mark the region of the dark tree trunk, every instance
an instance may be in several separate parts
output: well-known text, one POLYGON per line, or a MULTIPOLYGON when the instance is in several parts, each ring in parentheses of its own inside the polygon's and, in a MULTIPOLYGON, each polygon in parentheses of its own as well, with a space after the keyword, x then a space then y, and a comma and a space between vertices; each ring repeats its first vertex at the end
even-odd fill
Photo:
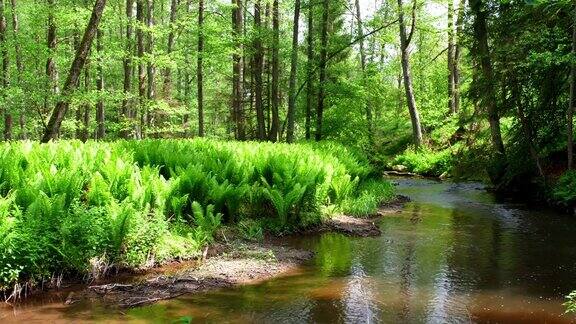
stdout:
POLYGON ((322 139, 323 115, 324 109, 325 83, 327 78, 326 69, 327 65, 328 35, 329 9, 329 0, 323 0, 323 11, 321 33, 321 47, 320 56, 319 75, 320 73, 318 88, 318 98, 316 128, 316 132, 315 137, 316 141, 320 141, 322 139))
POLYGON ((275 142, 278 140, 280 124, 279 117, 280 96, 279 89, 280 76, 279 65, 279 5, 278 0, 274 0, 272 12, 273 35, 272 48, 272 81, 271 90, 272 102, 271 111, 272 117, 269 138, 270 141, 275 142))
POLYGON ((204 46, 204 0, 199 0, 198 23, 198 47, 197 70, 197 85, 198 123, 198 136, 202 138, 205 134, 204 115, 204 106, 203 75, 203 68, 204 46))
MULTIPOLYGON (((124 72, 123 88, 125 97, 122 102, 122 116, 127 121, 132 120, 132 114, 129 99, 130 94, 132 90, 132 78, 133 68, 132 64, 133 46, 132 34, 133 34, 133 13, 134 0, 126 0, 126 16, 127 20, 126 29, 126 51, 123 64, 124 72)), ((126 138, 130 138, 130 128, 122 129, 122 137, 126 138)))
POLYGON ((454 29, 454 9, 453 0, 448 0, 448 47, 447 51, 448 75, 448 103, 449 113, 454 115, 458 112, 457 110, 455 98, 456 89, 455 80, 456 76, 455 75, 455 52, 454 29))
MULTIPOLYGON (((170 56, 173 51, 174 44, 175 40, 175 33, 174 31, 176 27, 175 25, 177 17, 178 0, 171 0, 170 13, 170 31, 168 35, 167 48, 167 55, 170 56)), ((164 71, 164 78, 163 93, 166 98, 170 98, 172 89, 172 72, 170 67, 166 67, 164 71)), ((203 0, 199 0, 199 9, 203 10, 203 0)), ((200 10, 199 12, 199 21, 200 19, 200 10)), ((198 27, 201 26, 200 22, 198 27)))
MULTIPOLYGON (((56 49, 57 43, 56 25, 55 22, 54 14, 56 11, 55 4, 55 0, 48 0, 49 11, 48 16, 47 43, 49 53, 48 58, 46 64, 46 74, 48 82, 47 87, 49 92, 47 93, 58 94, 59 93, 58 76, 54 57, 56 49)), ((45 99, 45 112, 48 112, 50 109, 49 105, 50 101, 48 95, 45 99)))
POLYGON ((493 178, 497 183, 503 174, 505 165, 505 150, 501 134, 500 121, 497 104, 496 93, 494 88, 493 75, 493 70, 488 43, 488 34, 486 22, 487 16, 482 0, 470 0, 471 11, 474 17, 473 28, 475 43, 473 54, 480 65, 481 80, 483 97, 482 100, 487 110, 491 133, 491 140, 498 160, 496 173, 493 178))
POLYGON ((465 11, 466 0, 460 0, 459 3, 457 20, 456 25, 456 29, 454 57, 454 67, 453 71, 454 77, 454 95, 453 93, 455 111, 458 112, 460 111, 460 79, 460 70, 461 48, 461 40, 463 33, 464 17, 465 11))
POLYGON ((148 86, 147 97, 149 104, 147 108, 146 121, 147 127, 150 127, 152 124, 152 118, 153 113, 150 106, 156 98, 156 85, 155 80, 156 68, 153 60, 155 43, 154 37, 152 29, 154 28, 155 22, 155 0, 148 0, 147 13, 148 41, 147 39, 147 51, 150 58, 147 64, 147 76, 148 86))
POLYGON ((232 118, 235 125, 235 138, 238 140, 244 140, 245 138, 243 108, 243 86, 241 81, 243 73, 242 69, 243 65, 242 60, 243 54, 243 45, 241 39, 243 27, 243 15, 242 0, 232 0, 232 4, 234 5, 232 12, 233 32, 236 45, 236 50, 233 55, 233 90, 232 99, 233 103, 232 108, 232 118))
POLYGON ((138 85, 139 107, 139 111, 134 113, 133 116, 136 117, 139 113, 140 117, 139 127, 136 131, 136 138, 143 138, 144 134, 145 120, 144 121, 146 102, 146 70, 143 61, 145 52, 144 41, 144 32, 140 26, 142 26, 146 23, 144 9, 144 0, 137 0, 137 16, 138 26, 136 30, 137 53, 138 61, 138 85))
POLYGON ((45 143, 56 138, 63 120, 69 107, 70 100, 69 97, 78 85, 78 79, 83 67, 84 67, 93 40, 96 33, 106 4, 106 0, 96 0, 92 12, 90 20, 86 28, 80 45, 77 51, 73 62, 71 66, 70 71, 63 88, 63 97, 56 105, 52 113, 41 141, 45 143))
MULTIPOLYGON (((1 56, 2 64, 0 74, 0 87, 6 89, 9 85, 9 59, 7 39, 6 40, 7 24, 5 14, 5 7, 4 0, 0 0, 0 36, 1 56)), ((3 134, 4 136, 4 140, 8 141, 12 139, 12 116, 9 107, 2 107, 4 118, 4 129, 3 134)))
POLYGON ((295 114, 296 112, 296 80, 297 74, 298 52, 298 44, 300 12, 300 7, 301 3, 300 0, 295 0, 295 7, 293 25, 292 45, 291 62, 291 66, 289 86, 289 100, 287 118, 287 142, 291 144, 294 140, 295 114))
POLYGON ((105 113, 103 99, 104 93, 104 77, 102 56, 102 31, 98 30, 96 37, 96 49, 98 58, 97 65, 97 69, 96 88, 98 92, 98 100, 96 104, 96 121, 97 125, 96 134, 96 139, 105 139, 105 113))
POLYGON ((314 32, 313 23, 313 15, 314 13, 312 4, 312 0, 309 0, 308 5, 308 17, 307 53, 307 89, 305 129, 305 136, 306 140, 311 140, 311 127, 312 111, 312 107, 314 96, 313 90, 314 68, 314 47, 313 30, 314 32))
MULTIPOLYGON (((24 72, 24 68, 23 64, 22 57, 21 45, 19 39, 19 21, 17 7, 17 0, 11 0, 12 14, 12 27, 14 43, 15 57, 16 65, 18 74, 16 78, 19 86, 22 86, 22 76, 24 72)), ((20 135, 19 138, 24 140, 28 137, 26 129, 25 114, 25 107, 21 107, 19 114, 20 135)))
MULTIPOLYGON (((573 124, 575 106, 576 94, 576 65, 573 58, 570 65, 570 91, 569 104, 567 116, 567 134, 568 136, 567 141, 568 169, 571 170, 574 168, 574 161, 573 163, 574 155, 574 133, 573 124)), ((576 55, 576 7, 575 5, 573 13, 572 49, 571 51, 573 56, 576 55)))
POLYGON ((401 49, 401 62, 403 74, 403 81, 406 95, 407 103, 412 125, 414 144, 417 148, 421 146, 423 139, 419 113, 417 109, 414 93, 409 58, 409 46, 415 29, 416 9, 416 1, 412 9, 412 27, 409 35, 407 35, 405 26, 403 10, 403 4, 402 0, 398 0, 398 19, 400 31, 401 49))
MULTIPOLYGON (((361 16, 361 9, 359 0, 355 0, 356 15, 357 25, 357 35, 360 39, 359 43, 360 57, 360 61, 362 73, 362 78, 363 86, 367 88, 366 73, 366 57, 364 45, 364 37, 363 24, 361 16)), ((373 144, 373 124, 372 109, 367 101, 365 108, 366 112, 366 118, 368 126, 368 138, 371 145, 373 144)))
POLYGON ((255 38, 254 45, 255 52, 254 59, 254 69, 255 94, 255 106, 257 122, 257 138, 263 141, 266 137, 266 133, 263 100, 263 79, 262 77, 264 61, 264 51, 262 43, 262 31, 261 4, 261 0, 256 0, 254 7, 254 24, 257 34, 255 38))

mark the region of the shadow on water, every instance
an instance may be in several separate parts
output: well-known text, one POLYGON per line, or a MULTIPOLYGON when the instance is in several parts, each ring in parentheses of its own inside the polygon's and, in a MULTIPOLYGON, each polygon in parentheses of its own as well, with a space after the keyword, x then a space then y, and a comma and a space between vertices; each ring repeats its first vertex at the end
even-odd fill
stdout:
POLYGON ((196 322, 229 323, 234 322, 287 323, 313 322, 318 323, 361 322, 404 323, 437 322, 575 323, 576 319, 563 314, 563 297, 576 287, 576 220, 544 210, 532 210, 524 206, 497 202, 480 184, 439 182, 417 179, 395 179, 399 193, 412 197, 401 213, 388 216, 381 221, 382 236, 377 238, 350 238, 336 233, 286 240, 287 244, 316 251, 316 258, 297 272, 256 285, 222 290, 184 297, 129 311, 123 314, 91 305, 76 305, 66 307, 56 303, 17 310, 15 315, 0 313, 1 321, 19 321, 33 319, 48 321, 86 321, 95 320, 145 322, 196 322))

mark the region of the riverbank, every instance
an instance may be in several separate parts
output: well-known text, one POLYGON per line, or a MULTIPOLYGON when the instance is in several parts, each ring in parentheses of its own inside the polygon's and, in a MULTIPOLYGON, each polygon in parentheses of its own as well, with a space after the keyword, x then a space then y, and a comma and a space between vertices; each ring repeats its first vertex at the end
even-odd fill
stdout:
MULTIPOLYGON (((79 291, 71 292, 64 302, 69 305, 81 302, 97 302, 111 307, 128 308, 141 306, 189 294, 256 283, 295 272, 302 265, 310 261, 315 254, 311 251, 284 246, 281 238, 272 236, 261 242, 252 242, 244 240, 229 233, 229 238, 214 243, 204 251, 204 259, 175 271, 167 272, 157 269, 152 269, 150 274, 140 274, 140 280, 115 282, 113 278, 109 278, 107 283, 91 285, 79 291), (160 271, 161 275, 154 275, 160 271)), ((378 219, 390 214, 400 212, 404 204, 410 200, 407 196, 397 196, 392 200, 382 205, 375 214, 367 218, 358 218, 344 215, 340 215, 328 220, 321 225, 304 231, 298 235, 306 236, 329 232, 358 237, 374 237, 382 234, 377 224, 378 219)))

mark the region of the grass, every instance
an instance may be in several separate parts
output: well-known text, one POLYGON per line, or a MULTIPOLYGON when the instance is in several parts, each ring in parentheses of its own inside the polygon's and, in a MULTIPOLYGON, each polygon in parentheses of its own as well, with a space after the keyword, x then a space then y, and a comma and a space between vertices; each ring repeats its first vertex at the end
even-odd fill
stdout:
POLYGON ((450 148, 438 151, 425 148, 419 149, 421 150, 408 149, 394 158, 390 164, 390 166, 401 166, 405 167, 407 171, 421 175, 438 177, 444 174, 449 174, 454 163, 453 159, 454 159, 452 151, 450 148))
POLYGON ((320 143, 284 144, 224 142, 203 140, 170 140, 124 141, 109 143, 58 142, 41 145, 29 142, 4 143, 0 145, 0 289, 6 289, 23 282, 31 283, 40 282, 54 275, 97 276, 111 267, 145 268, 167 260, 194 257, 200 253, 202 246, 211 242, 215 233, 222 224, 237 226, 246 238, 259 240, 265 230, 279 234, 291 232, 319 223, 336 210, 363 216, 375 211, 379 203, 391 195, 392 189, 389 184, 374 179, 375 172, 364 155, 334 143, 320 143))

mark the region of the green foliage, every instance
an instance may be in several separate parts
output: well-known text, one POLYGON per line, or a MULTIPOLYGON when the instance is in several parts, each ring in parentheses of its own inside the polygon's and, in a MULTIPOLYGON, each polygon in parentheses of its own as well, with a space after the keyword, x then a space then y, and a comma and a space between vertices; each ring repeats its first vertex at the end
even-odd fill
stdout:
POLYGON ((557 201, 565 205, 570 206, 576 204, 576 171, 570 171, 562 175, 555 185, 553 191, 553 198, 557 201))
POLYGON ((353 192, 355 193, 345 199, 342 204, 342 212, 349 215, 365 217, 374 215, 382 204, 383 203, 392 199, 394 191, 393 187, 388 181, 378 180, 369 180, 357 186, 359 187, 353 192))
POLYGON ((576 313, 576 291, 574 291, 567 296, 566 295, 567 300, 564 304, 564 305, 566 308, 566 313, 576 313))
POLYGON ((453 154, 451 149, 448 149, 440 151, 434 151, 427 149, 416 150, 410 149, 395 157, 391 163, 391 166, 400 165, 406 167, 408 171, 421 175, 432 176, 439 176, 445 173, 450 173, 453 163, 453 154))
POLYGON ((94 273, 101 264, 123 267, 139 268, 175 258, 189 258, 198 254, 203 245, 212 242, 216 231, 224 224, 238 224, 242 237, 261 240, 265 229, 283 234, 321 222, 327 205, 343 205, 353 199, 363 200, 364 210, 375 207, 383 196, 380 185, 371 185, 366 180, 374 173, 367 159, 359 153, 333 143, 282 144, 227 142, 208 140, 147 140, 138 142, 97 143, 63 142, 42 145, 25 142, 0 144, 0 285, 2 289, 18 281, 39 281, 55 273, 78 274, 94 273))

